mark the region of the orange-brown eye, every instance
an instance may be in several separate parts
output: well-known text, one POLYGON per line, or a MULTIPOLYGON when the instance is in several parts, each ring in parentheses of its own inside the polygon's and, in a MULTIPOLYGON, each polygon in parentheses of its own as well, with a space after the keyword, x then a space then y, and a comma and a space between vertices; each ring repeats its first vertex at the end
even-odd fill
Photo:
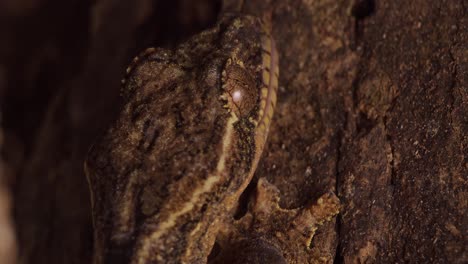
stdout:
POLYGON ((255 80, 247 70, 243 66, 242 62, 228 60, 223 75, 223 88, 227 94, 228 107, 239 117, 246 117, 254 108, 258 101, 259 91, 256 86, 255 80))

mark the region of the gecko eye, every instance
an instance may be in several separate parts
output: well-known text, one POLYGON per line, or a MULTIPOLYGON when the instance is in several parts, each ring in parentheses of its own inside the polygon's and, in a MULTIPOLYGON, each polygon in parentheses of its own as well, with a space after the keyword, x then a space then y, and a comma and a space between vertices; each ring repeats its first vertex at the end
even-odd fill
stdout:
POLYGON ((258 101, 259 94, 259 90, 257 89, 255 81, 251 74, 245 68, 242 62, 233 61, 229 59, 223 72, 223 88, 226 94, 227 106, 239 117, 247 117, 254 108, 258 101))

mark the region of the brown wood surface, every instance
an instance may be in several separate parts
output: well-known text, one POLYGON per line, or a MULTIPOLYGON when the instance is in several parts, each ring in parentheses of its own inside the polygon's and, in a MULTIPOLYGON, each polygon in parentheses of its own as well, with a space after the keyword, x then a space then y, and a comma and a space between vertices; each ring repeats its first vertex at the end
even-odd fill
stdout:
MULTIPOLYGON (((310 202, 329 190, 335 191, 344 205, 337 220, 320 229, 312 243, 314 253, 327 254, 335 263, 464 263, 468 262, 467 249, 468 167, 466 159, 468 147, 468 21, 466 4, 463 0, 439 1, 385 1, 279 0, 256 6, 255 0, 245 5, 244 11, 259 15, 268 7, 272 14, 274 35, 280 54, 280 79, 277 110, 274 117, 268 144, 255 177, 266 177, 281 190, 283 208, 295 208, 310 202)), ((214 23, 221 4, 215 1, 151 1, 147 0, 129 1, 107 0, 94 1, 20 0, 0 2, 0 87, 2 123, 2 184, 10 187, 18 249, 18 263, 89 263, 92 249, 92 232, 88 189, 82 166, 84 157, 91 143, 112 121, 120 107, 119 84, 127 65, 138 52, 149 46, 171 47, 214 23)))

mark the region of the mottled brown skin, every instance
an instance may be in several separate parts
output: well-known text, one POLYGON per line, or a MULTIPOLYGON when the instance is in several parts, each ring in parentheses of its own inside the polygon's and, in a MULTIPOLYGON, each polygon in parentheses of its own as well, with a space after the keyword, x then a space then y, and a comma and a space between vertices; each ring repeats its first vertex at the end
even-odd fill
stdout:
POLYGON ((126 102, 117 120, 109 130, 92 148, 88 155, 85 167, 92 195, 92 205, 95 234, 94 263, 204 263, 213 245, 217 231, 233 210, 240 195, 250 181, 264 143, 257 135, 257 122, 260 118, 259 105, 261 88, 265 86, 262 77, 262 54, 261 39, 265 32, 259 19, 248 16, 227 15, 222 18, 215 28, 199 34, 173 51, 152 48, 135 60, 128 70, 123 92, 126 102), (241 104, 233 104, 223 83, 233 82, 249 91, 249 100, 241 104))

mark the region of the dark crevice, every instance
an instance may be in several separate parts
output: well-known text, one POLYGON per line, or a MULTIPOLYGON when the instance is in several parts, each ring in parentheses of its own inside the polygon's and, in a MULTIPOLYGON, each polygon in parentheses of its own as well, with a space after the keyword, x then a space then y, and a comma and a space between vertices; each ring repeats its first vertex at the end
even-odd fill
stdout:
POLYGON ((375 4, 374 0, 356 0, 351 8, 351 14, 356 20, 354 26, 354 30, 355 36, 359 39, 362 34, 363 30, 362 25, 362 21, 370 16, 375 13, 375 4))
POLYGON ((454 125, 453 117, 455 109, 455 105, 457 100, 455 94, 458 93, 458 97, 461 98, 463 97, 458 89, 457 90, 458 72, 457 67, 456 60, 451 50, 449 49, 450 65, 452 65, 451 70, 450 68, 451 74, 451 80, 450 82, 448 95, 450 96, 450 104, 449 108, 450 114, 448 115, 450 120, 449 119, 451 129, 453 130, 453 123, 454 125))
POLYGON ((358 96, 359 86, 361 82, 361 77, 363 70, 362 60, 356 65, 357 69, 356 76, 353 80, 351 84, 352 93, 352 97, 353 109, 350 111, 353 111, 358 108, 358 96))
MULTIPOLYGON (((339 197, 339 190, 341 177, 340 176, 340 170, 339 166, 341 157, 341 150, 342 142, 343 138, 341 130, 338 134, 337 138, 338 138, 337 148, 336 175, 335 191, 338 197, 339 197)), ((339 264, 343 263, 343 258, 341 255, 342 250, 341 237, 341 219, 339 214, 336 218, 336 227, 337 239, 337 243, 334 262, 336 264, 340 263, 339 264)))
POLYGON ((394 149, 392 145, 392 139, 388 132, 386 125, 386 120, 384 120, 385 131, 386 135, 386 140, 390 148, 390 150, 392 158, 390 161, 390 184, 394 193, 396 185, 395 172, 395 165, 394 158, 395 160, 394 153, 394 149))
POLYGON ((336 224, 336 228, 338 235, 338 241, 335 254, 335 257, 333 261, 334 264, 343 264, 344 262, 344 256, 341 254, 343 245, 342 244, 340 236, 341 224, 341 218, 337 217, 336 224))
POLYGON ((357 128, 356 126, 357 139, 364 137, 370 133, 375 126, 377 126, 377 121, 370 118, 366 115, 364 113, 360 112, 357 119, 357 128))
MULTIPOLYGON (((336 147, 336 162, 335 173, 336 177, 335 182, 335 191, 337 196, 340 197, 340 186, 341 182, 340 163, 342 156, 342 149, 344 138, 343 128, 339 129, 336 135, 337 140, 336 147)), ((334 264, 340 264, 345 262, 341 254, 342 250, 341 227, 341 220, 340 216, 341 212, 336 218, 336 222, 337 244, 335 253, 334 264)), ((348 116, 347 114, 344 123, 345 128, 348 120, 348 116)))
POLYGON ((375 10, 375 1, 373 0, 357 0, 354 4, 351 9, 351 13, 353 17, 354 17, 358 20, 361 20, 366 18, 374 14, 375 10))
POLYGON ((340 130, 337 132, 336 139, 337 137, 336 155, 337 161, 336 159, 335 172, 336 178, 335 187, 335 191, 338 196, 339 196, 339 190, 341 177, 340 172, 340 162, 342 154, 341 152, 342 144, 342 143, 344 139, 344 134, 342 130, 340 130))
POLYGON ((207 260, 208 258, 207 263, 208 263, 212 262, 221 252, 222 249, 219 243, 217 242, 215 242, 209 254, 207 260))
POLYGON ((253 179, 249 184, 247 187, 240 196, 238 206, 234 215, 234 219, 238 220, 242 218, 247 213, 248 209, 248 204, 250 199, 254 193, 256 189, 257 184, 257 180, 253 179))
MULTIPOLYGON (((390 105, 383 115, 382 122, 383 122, 385 137, 386 142, 389 146, 392 159, 391 158, 390 164, 391 168, 390 169, 390 183, 392 190, 393 196, 396 190, 396 184, 395 163, 394 158, 395 160, 394 148, 392 144, 392 138, 388 130, 388 113, 392 113, 395 107, 398 96, 397 95, 391 100, 390 105)), ((393 86, 393 82, 391 85, 393 86)))
POLYGON ((217 16, 221 9, 221 1, 214 1, 209 8, 211 8, 210 15, 205 18, 193 16, 182 19, 180 18, 181 9, 193 8, 197 5, 184 4, 183 1, 156 1, 152 6, 152 16, 148 19, 138 28, 136 33, 137 41, 135 41, 135 46, 133 50, 137 51, 149 46, 154 46, 172 48, 183 41, 207 28, 211 27, 215 24, 217 16))

